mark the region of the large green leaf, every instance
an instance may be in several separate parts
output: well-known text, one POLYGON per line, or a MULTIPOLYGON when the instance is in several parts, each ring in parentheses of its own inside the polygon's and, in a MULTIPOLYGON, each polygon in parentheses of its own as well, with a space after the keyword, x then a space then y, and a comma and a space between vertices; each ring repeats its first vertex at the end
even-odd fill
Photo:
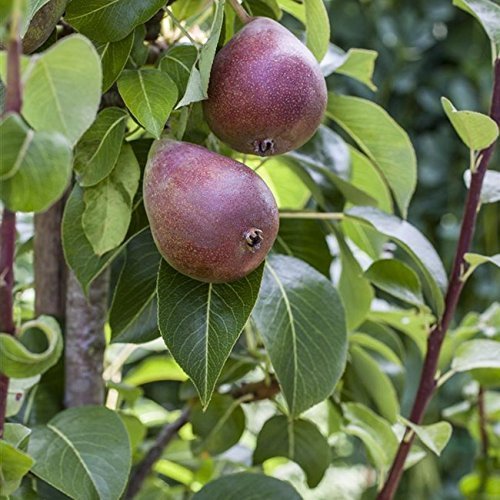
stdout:
POLYGON ((480 22, 492 43, 496 48, 494 56, 500 52, 500 6, 495 2, 488 0, 453 0, 453 4, 474 16, 480 22))
POLYGON ((378 364, 365 350, 358 346, 350 346, 351 363, 357 378, 357 382, 362 384, 370 396, 373 403, 378 409, 380 414, 391 423, 395 422, 399 413, 399 407, 398 398, 395 389, 388 376, 383 372, 378 364))
POLYGON ((133 200, 138 187, 140 175, 140 168, 131 146, 127 144, 123 144, 115 166, 110 175, 94 186, 85 189, 83 197, 85 208, 82 218, 82 223, 85 234, 91 244, 96 255, 101 256, 115 248, 123 242, 130 224, 133 200))
POLYGON ((359 403, 347 403, 342 406, 344 417, 347 422, 345 429, 346 432, 357 437, 363 441, 371 461, 379 471, 385 471, 390 466, 398 448, 398 440, 388 421, 381 417, 365 406, 359 403))
POLYGON ((396 241, 416 263, 424 278, 424 290, 433 309, 438 315, 442 312, 444 303, 443 294, 447 286, 447 277, 441 259, 429 241, 413 226, 407 222, 398 218, 371 207, 352 207, 346 214, 349 219, 364 221, 381 233, 396 241))
POLYGON ((257 297, 262 275, 262 266, 246 277, 235 282, 224 284, 201 283, 177 272, 163 260, 158 274, 158 324, 165 343, 172 355, 182 368, 191 378, 199 393, 203 406, 208 404, 222 369, 251 312, 257 297))
POLYGON ((293 487, 290 483, 281 481, 272 477, 260 474, 242 472, 221 477, 214 481, 210 482, 194 495, 193 500, 212 500, 216 499, 233 500, 253 500, 267 498, 274 500, 302 500, 302 498, 293 487))
POLYGON ((328 13, 324 4, 323 0, 305 0, 304 3, 305 7, 306 27, 306 44, 318 61, 321 61, 327 52, 330 36, 330 26, 328 13))
POLYGON ((43 211, 60 198, 68 185, 71 176, 72 156, 71 147, 65 137, 55 132, 35 132, 26 128, 17 116, 11 115, 0 125, 0 135, 3 161, 2 168, 5 168, 8 177, 0 180, 0 199, 11 211, 34 212, 43 211))
POLYGON ((33 467, 34 461, 29 455, 18 449, 13 445, 2 439, 0 442, 0 456, 2 459, 0 465, 0 496, 8 498, 20 485, 22 479, 28 472, 33 467))
POLYGON ((59 325, 54 318, 47 316, 41 316, 35 320, 28 321, 21 326, 19 333, 16 337, 4 333, 0 333, 0 365, 3 373, 10 377, 17 378, 27 378, 43 373, 56 363, 62 353, 63 345, 63 341, 59 325), (35 331, 42 333, 45 338, 42 342, 37 342, 37 344, 47 347, 40 352, 30 350, 30 345, 25 345, 25 338, 32 337, 35 331))
POLYGON ((308 486, 312 488, 316 487, 323 477, 331 461, 331 451, 327 440, 313 423, 307 420, 288 420, 283 416, 274 416, 264 424, 257 438, 257 442, 253 457, 254 464, 261 464, 266 460, 273 457, 285 457, 297 463, 305 471, 308 486))
POLYGON ((231 396, 226 396, 215 394, 212 398, 210 403, 204 412, 201 403, 197 403, 192 409, 190 421, 192 425, 194 434, 200 438, 193 443, 193 447, 196 453, 206 452, 217 455, 225 451, 234 445, 238 443, 245 429, 245 415, 241 407, 241 402, 232 398, 231 396))
POLYGON ((280 224, 279 231, 274 248, 277 252, 302 259, 327 277, 329 277, 330 267, 332 261, 332 257, 326 239, 326 233, 319 221, 303 219, 281 219, 280 224))
POLYGON ((148 20, 161 8, 165 5, 165 0, 88 0, 83 2, 79 1, 71 1, 67 8, 65 18, 68 23, 75 27, 78 31, 95 40, 107 42, 120 40, 127 36, 135 28, 148 20))
POLYGON ((122 247, 117 248, 99 257, 94 252, 92 246, 85 235, 82 223, 82 218, 85 207, 83 197, 83 190, 80 186, 75 185, 69 197, 65 207, 62 224, 62 239, 65 258, 68 265, 74 272, 86 294, 90 284, 112 261, 119 254, 122 247))
POLYGON ((142 69, 138 70, 124 70, 118 81, 118 90, 128 108, 140 124, 155 137, 159 138, 167 120, 177 100, 178 93, 175 83, 166 73, 156 69, 142 69))
POLYGON ((46 426, 36 427, 31 436, 28 449, 30 454, 36 461, 32 471, 35 475, 72 498, 80 500, 119 499, 126 485, 131 465, 131 452, 127 432, 119 416, 105 407, 87 406, 67 410, 60 413, 48 422, 46 426))
POLYGON ((128 114, 122 109, 112 107, 105 109, 99 113, 95 121, 82 137, 76 146, 75 153, 74 168, 78 175, 78 181, 81 186, 92 186, 98 183, 107 177, 111 172, 115 165, 119 155, 125 130, 128 114))
POLYGON ((101 60, 103 75, 102 91, 106 92, 118 78, 123 70, 133 47, 134 39, 134 30, 131 33, 121 40, 114 42, 96 42, 96 48, 101 60))
POLYGON ((109 321, 112 333, 112 341, 117 342, 125 342, 142 343, 156 338, 159 333, 157 323, 156 292, 156 281, 161 258, 149 230, 145 230, 135 236, 128 244, 126 250, 126 260, 116 286, 109 317, 109 321))
POLYGON ((364 274, 376 287, 401 300, 408 303, 419 306, 423 304, 423 300, 420 281, 418 276, 412 268, 400 261, 393 259, 384 259, 374 262, 364 274))
POLYGON ((304 262, 292 257, 275 254, 268 257, 260 295, 252 316, 259 331, 262 336, 292 416, 296 416, 327 397, 331 394, 344 369, 346 360, 347 340, 344 312, 340 298, 332 284, 321 274, 304 262))
POLYGON ((495 121, 488 116, 477 112, 469 111, 458 111, 451 102, 451 101, 442 96, 441 102, 446 114, 458 135, 468 148, 476 151, 484 149, 493 143, 498 138, 498 127, 495 121))
MULTIPOLYGON (((34 65, 27 78, 24 88, 22 114, 35 130, 61 133, 74 145, 94 120, 100 103, 102 73, 99 57, 92 43, 81 35, 72 35, 62 39, 36 59, 34 65)), ((71 5, 80 3, 72 1, 71 5)))
POLYGON ((198 51, 196 47, 192 45, 176 45, 168 50, 162 58, 159 65, 160 70, 166 72, 170 76, 177 86, 179 98, 184 95, 190 76, 192 69, 198 58, 198 51))
POLYGON ((451 367, 454 371, 459 372, 468 371, 473 369, 486 368, 500 369, 500 341, 485 339, 476 339, 461 344, 455 352, 451 367))
POLYGON ((359 146, 381 171, 393 193, 402 216, 406 217, 409 203, 416 186, 417 174, 416 155, 407 133, 378 105, 370 101, 356 97, 336 95, 330 93, 327 109, 327 115, 334 120, 357 142, 359 146))
POLYGON ((177 107, 185 106, 193 102, 197 102, 206 99, 208 95, 207 93, 211 69, 218 43, 223 22, 224 14, 224 4, 225 0, 217 0, 215 7, 215 11, 209 37, 207 41, 201 49, 197 65, 193 65, 190 76, 188 80, 185 92, 177 107))

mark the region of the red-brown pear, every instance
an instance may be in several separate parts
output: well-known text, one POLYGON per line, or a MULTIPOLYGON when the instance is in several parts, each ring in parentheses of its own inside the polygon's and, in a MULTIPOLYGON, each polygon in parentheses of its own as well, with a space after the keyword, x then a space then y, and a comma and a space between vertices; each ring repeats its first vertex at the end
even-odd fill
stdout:
POLYGON ((281 154, 300 147, 312 136, 319 126, 326 108, 327 96, 326 84, 318 63, 312 53, 287 29, 272 19, 257 17, 247 23, 219 52, 215 58, 211 73, 207 99, 203 103, 205 117, 214 134, 237 151, 265 156, 281 154))
POLYGON ((265 183, 253 170, 238 162, 193 144, 165 139, 161 139, 153 144, 146 167, 143 186, 144 202, 153 237, 161 254, 170 265, 183 274, 204 282, 221 283, 234 281, 247 275, 260 265, 273 245, 278 232, 279 218, 277 206, 272 193, 265 183))

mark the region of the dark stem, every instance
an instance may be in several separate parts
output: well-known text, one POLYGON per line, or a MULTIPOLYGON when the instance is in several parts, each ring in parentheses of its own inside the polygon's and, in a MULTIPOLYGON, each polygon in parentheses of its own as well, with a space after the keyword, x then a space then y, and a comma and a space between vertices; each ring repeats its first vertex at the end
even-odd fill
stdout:
POLYGON ((481 439, 481 447, 482 455, 486 460, 488 456, 489 442, 487 431, 487 419, 485 405, 485 398, 484 389, 481 385, 479 388, 477 404, 478 405, 479 423, 479 427, 481 439))
POLYGON ((252 16, 249 15, 238 1, 239 0, 228 0, 231 5, 231 6, 240 20, 243 24, 247 24, 249 22, 253 19, 252 16))
MULTIPOLYGON (((453 318, 464 283, 461 277, 468 267, 463 255, 469 250, 473 237, 478 212, 480 205, 480 195, 485 174, 496 143, 494 143, 479 153, 479 164, 471 176, 471 181, 465 205, 459 238, 445 301, 444 313, 441 319, 430 332, 427 343, 427 350, 416 396, 409 420, 419 425, 436 387, 436 374, 441 347, 446 333, 453 318)), ((407 428, 392 465, 385 483, 377 498, 381 500, 391 500, 395 494, 401 478, 405 461, 415 437, 414 433, 407 428)), ((494 69, 494 82, 490 116, 500 125, 500 59, 496 59, 494 69)))
MULTIPOLYGON (((15 326, 13 314, 13 297, 14 275, 13 271, 15 250, 16 230, 16 214, 4 207, 0 230, 0 332, 15 335, 15 326)), ((22 99, 20 61, 22 50, 22 45, 19 33, 19 4, 15 3, 12 11, 11 26, 7 51, 7 70, 5 102, 5 113, 19 113, 21 109, 22 99)), ((7 402, 9 379, 5 374, 0 373, 0 439, 3 435, 7 402)))
POLYGON ((109 269, 106 269, 90 286, 87 298, 73 272, 69 271, 67 283, 65 357, 65 392, 64 399, 66 408, 87 405, 101 405, 104 401, 104 383, 102 378, 105 346, 105 336, 104 331, 107 313, 109 282, 109 269))
POLYGON ((189 418, 190 408, 186 407, 177 420, 163 428, 158 435, 154 444, 132 474, 124 498, 126 500, 133 499, 140 489, 154 465, 158 460, 167 446, 175 437, 180 429, 187 423, 189 418))

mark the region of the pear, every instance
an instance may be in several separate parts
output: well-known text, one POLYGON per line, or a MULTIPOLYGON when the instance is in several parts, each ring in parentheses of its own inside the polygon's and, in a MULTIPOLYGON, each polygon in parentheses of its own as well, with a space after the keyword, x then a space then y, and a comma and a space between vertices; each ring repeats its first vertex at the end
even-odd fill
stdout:
POLYGON ((273 245, 278 232, 279 220, 278 208, 272 193, 263 180, 252 170, 243 164, 194 144, 166 139, 160 139, 154 143, 149 155, 144 175, 143 198, 153 237, 162 256, 177 271, 203 282, 222 283, 237 280, 249 274, 260 265, 273 245))
POLYGON ((320 124, 326 107, 327 97, 326 84, 318 63, 312 53, 289 30, 270 18, 257 17, 251 19, 216 55, 211 73, 207 100, 203 101, 204 114, 209 126, 216 136, 237 151, 265 156, 281 154, 302 146, 314 133, 320 124))

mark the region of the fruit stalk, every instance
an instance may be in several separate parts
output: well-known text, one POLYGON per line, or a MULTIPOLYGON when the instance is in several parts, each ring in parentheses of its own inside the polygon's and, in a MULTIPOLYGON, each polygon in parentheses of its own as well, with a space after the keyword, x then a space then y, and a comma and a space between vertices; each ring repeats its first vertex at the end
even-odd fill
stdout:
MULTIPOLYGON (((410 416, 410 421, 416 424, 420 424, 437 385, 436 375, 441 348, 447 331, 452 320, 464 285, 463 275, 468 266, 464 259, 464 255, 469 249, 473 238, 477 215, 480 205, 480 198, 483 182, 496 142, 479 153, 479 164, 475 171, 471 173, 471 181, 466 201, 457 248, 445 300, 445 307, 442 317, 430 332, 427 343, 427 351, 416 396, 410 416)), ((385 483, 377 498, 381 500, 392 500, 401 479, 405 462, 415 437, 414 431, 407 427, 385 483)), ((496 123, 500 125, 500 58, 495 61, 494 68, 494 81, 490 115, 496 123)))
MULTIPOLYGON (((15 326, 13 314, 13 295, 14 275, 13 271, 16 233, 16 214, 4 207, 0 231, 0 332, 15 335, 15 326)), ((5 112, 20 113, 22 100, 20 62, 22 47, 19 31, 20 17, 20 1, 14 3, 12 11, 10 32, 7 50, 7 80, 5 104, 5 112)), ((4 426, 6 411, 9 380, 5 374, 0 373, 0 438, 3 437, 4 426)))
POLYGON ((242 6, 239 2, 238 0, 228 0, 236 14, 243 24, 247 24, 248 22, 252 20, 252 16, 249 15, 242 6))

